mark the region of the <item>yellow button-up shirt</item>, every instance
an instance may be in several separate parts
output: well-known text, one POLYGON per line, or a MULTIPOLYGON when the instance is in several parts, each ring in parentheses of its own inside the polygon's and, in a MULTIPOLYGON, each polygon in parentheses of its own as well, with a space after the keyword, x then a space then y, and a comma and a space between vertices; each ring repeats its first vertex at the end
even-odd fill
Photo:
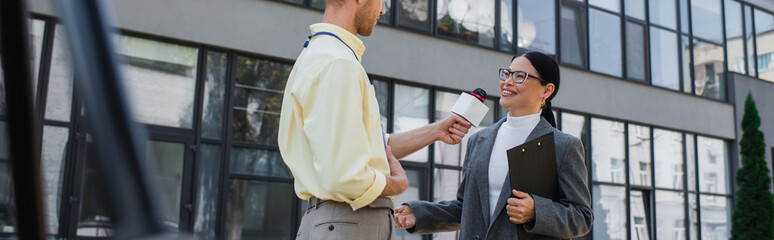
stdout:
POLYGON ((341 41, 330 35, 320 35, 311 39, 307 48, 302 51, 291 72, 284 92, 279 127, 278 143, 281 155, 294 176, 295 190, 298 197, 305 200, 314 197, 347 203, 355 210, 368 205, 379 197, 386 184, 386 176, 390 173, 385 151, 380 122, 380 114, 373 86, 359 61, 365 49, 363 42, 353 34, 342 28, 331 24, 320 23, 309 26, 313 34, 319 32, 329 32, 338 36, 341 41))

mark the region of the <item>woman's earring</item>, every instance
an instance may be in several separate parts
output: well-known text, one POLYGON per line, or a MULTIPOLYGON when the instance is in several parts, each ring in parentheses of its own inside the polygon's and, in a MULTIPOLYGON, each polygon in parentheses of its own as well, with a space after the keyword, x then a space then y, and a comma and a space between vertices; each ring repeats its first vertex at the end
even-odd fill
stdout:
POLYGON ((545 105, 545 99, 542 99, 541 103, 541 107, 542 109, 545 105))

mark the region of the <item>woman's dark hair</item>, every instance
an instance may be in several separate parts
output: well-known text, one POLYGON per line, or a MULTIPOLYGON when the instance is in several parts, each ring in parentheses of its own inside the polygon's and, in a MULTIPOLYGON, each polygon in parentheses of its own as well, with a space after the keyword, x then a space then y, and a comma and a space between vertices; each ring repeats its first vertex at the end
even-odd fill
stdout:
MULTIPOLYGON (((560 75, 558 63, 552 58, 544 53, 532 51, 528 51, 518 55, 514 56, 511 61, 518 57, 524 57, 529 60, 540 76, 539 77, 546 81, 555 85, 554 92, 546 99, 541 116, 547 120, 553 127, 556 127, 556 122, 551 105, 551 100, 557 95, 560 85, 560 75)), ((541 81, 541 84, 545 86, 547 83, 541 81)))

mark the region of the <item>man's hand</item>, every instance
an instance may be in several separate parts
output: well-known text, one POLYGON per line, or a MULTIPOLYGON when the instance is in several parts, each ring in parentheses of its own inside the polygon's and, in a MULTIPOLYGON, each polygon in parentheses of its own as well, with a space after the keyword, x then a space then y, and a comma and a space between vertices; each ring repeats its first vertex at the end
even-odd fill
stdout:
POLYGON ((454 114, 440 121, 435 123, 438 131, 439 131, 438 140, 450 145, 457 144, 461 142, 463 137, 467 134, 471 124, 461 116, 454 114))
POLYGON ((414 227, 416 223, 416 219, 411 208, 407 205, 402 205, 399 207, 395 208, 395 212, 394 215, 396 227, 399 228, 409 229, 414 227))
POLYGON ((513 194, 517 198, 509 198, 507 201, 506 211, 510 221, 516 224, 522 224, 530 222, 535 218, 534 204, 534 200, 529 194, 515 190, 512 190, 513 194))
POLYGON ((391 149, 388 145, 385 149, 390 169, 390 176, 386 176, 386 185, 382 192, 381 196, 391 196, 398 195, 404 192, 408 185, 408 182, 406 174, 399 161, 395 157, 392 153, 391 149))

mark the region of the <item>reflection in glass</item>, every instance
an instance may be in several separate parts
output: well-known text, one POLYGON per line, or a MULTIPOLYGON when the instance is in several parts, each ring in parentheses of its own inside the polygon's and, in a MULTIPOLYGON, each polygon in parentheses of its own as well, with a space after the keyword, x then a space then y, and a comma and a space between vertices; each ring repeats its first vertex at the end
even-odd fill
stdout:
POLYGON ((523 49, 535 51, 539 51, 552 56, 556 54, 556 50, 555 1, 535 0, 518 0, 518 11, 517 15, 518 27, 517 45, 519 49, 523 49))
POLYGON ((429 0, 396 0, 397 4, 397 25, 406 27, 426 32, 430 32, 429 12, 430 14, 429 0))
POLYGON ((657 25, 671 29, 676 29, 677 16, 676 9, 677 4, 676 0, 649 0, 649 8, 650 22, 657 25))
POLYGON ((594 9, 589 9, 590 33, 590 70, 598 72, 620 77, 622 75, 621 46, 621 36, 620 17, 601 11, 594 9))
MULTIPOLYGON (((387 24, 391 24, 392 22, 392 15, 391 10, 392 0, 383 0, 385 8, 384 7, 385 13, 385 14, 380 16, 378 22, 380 23, 387 24)), ((324 0, 313 0, 313 2, 315 1, 319 1, 324 2, 324 0)))
POLYGON ((44 35, 45 21, 37 19, 32 19, 29 25, 29 29, 30 50, 30 63, 32 67, 33 93, 33 100, 36 100, 37 88, 39 78, 39 74, 42 55, 42 48, 44 35))
POLYGON ((645 28, 643 25, 628 21, 626 23, 626 68, 627 78, 633 80, 646 81, 647 61, 645 53, 646 46, 645 43, 645 28))
POLYGON ((205 239, 215 239, 216 233, 218 214, 218 196, 220 196, 220 153, 221 155, 220 147, 216 145, 202 144, 198 156, 197 176, 196 185, 196 197, 194 201, 196 204, 194 220, 194 232, 196 236, 205 239))
POLYGON ((227 55, 223 53, 213 52, 207 52, 207 62, 206 77, 204 86, 203 105, 202 128, 202 137, 214 139, 220 139, 222 126, 226 86, 227 59, 227 55))
POLYGON ((9 142, 7 136, 7 131, 6 122, 0 120, 0 233, 6 233, 15 232, 16 211, 14 204, 13 189, 9 155, 9 142))
POLYGON ((634 185, 651 186, 651 144, 650 127, 630 124, 628 130, 629 164, 630 184, 634 185))
POLYGON ((59 227, 60 196, 62 195, 62 188, 65 169, 65 161, 69 136, 69 129, 60 127, 44 126, 43 133, 41 155, 41 177, 43 178, 42 187, 44 191, 43 199, 45 212, 46 226, 46 233, 51 234, 57 234, 59 227))
POLYGON ((724 51, 723 46, 697 40, 693 40, 693 50, 694 56, 693 61, 695 94, 721 100, 725 100, 725 96, 724 65, 724 51))
POLYGON ((489 47, 494 47, 495 1, 457 0, 437 0, 437 33, 440 35, 458 39, 468 42, 489 47))
MULTIPOLYGON (((429 124, 429 89, 397 84, 395 86, 394 99, 395 103, 394 108, 394 132, 403 132, 415 129, 429 124)), ((409 161, 426 162, 428 159, 428 147, 424 147, 416 152, 407 156, 403 160, 409 161)))
POLYGON ((291 178, 292 174, 282 160, 280 153, 276 151, 263 150, 243 148, 236 148, 236 147, 231 150, 230 169, 231 174, 241 174, 272 177, 287 178, 291 178))
POLYGON ((51 63, 49 77, 47 98, 45 108, 45 118, 48 119, 69 122, 71 116, 73 83, 73 68, 71 64, 71 59, 66 40, 64 29, 61 25, 56 25, 55 29, 51 63))
POLYGON ((691 8, 692 32, 694 36, 717 43, 722 44, 723 40, 723 36, 722 34, 723 28, 718 26, 722 26, 721 0, 690 0, 691 8))
POLYGON ((389 100, 390 96, 389 91, 390 83, 385 81, 377 80, 372 81, 374 88, 375 92, 379 109, 381 120, 381 125, 384 129, 387 133, 390 125, 389 110, 389 100))
POLYGON ((693 93, 693 82, 691 76, 691 49, 691 42, 688 36, 683 35, 680 39, 680 50, 682 54, 681 57, 682 66, 683 92, 688 93, 693 93))
POLYGON ((685 136, 686 156, 686 160, 688 191, 696 191, 696 182, 697 184, 696 175, 696 164, 695 139, 695 135, 691 134, 686 134, 685 136))
POLYGON ((446 169, 442 169, 437 168, 434 169, 433 186, 433 197, 432 201, 436 202, 440 201, 451 200, 457 200, 457 192, 460 183, 462 179, 462 171, 458 170, 446 169))
POLYGON ((651 77, 651 81, 653 85, 669 88, 675 90, 680 90, 679 79, 679 74, 677 38, 675 33, 655 27, 651 27, 650 35, 651 77))
POLYGON ((615 240, 625 240, 627 236, 626 219, 626 192, 625 187, 619 186, 613 186, 594 184, 592 190, 594 203, 593 204, 594 215, 593 232, 594 239, 615 240))
MULTIPOLYGON (((396 205, 397 205, 413 200, 418 200, 423 199, 422 196, 426 190, 421 186, 424 186, 424 175, 420 170, 414 169, 405 169, 406 175, 408 179, 409 184, 405 191, 401 195, 394 196, 396 205)), ((416 234, 410 234, 404 229, 397 230, 396 239, 406 240, 413 239, 419 240, 422 239, 422 235, 416 234)))
POLYGON ((589 4, 598 7, 602 8, 618 13, 620 13, 620 2, 617 0, 589 0, 589 4))
POLYGON ((728 186, 728 156, 726 143, 724 140, 698 136, 697 139, 697 145, 699 177, 699 191, 703 192, 725 194, 729 193, 728 186))
POLYGON ((745 74, 747 69, 745 63, 745 49, 742 12, 742 7, 740 3, 736 1, 724 0, 725 14, 726 39, 727 55, 726 61, 728 62, 728 70, 740 73, 745 74))
POLYGON ((154 182, 161 185, 163 192, 162 197, 165 202, 162 206, 166 206, 166 211, 162 210, 161 217, 165 225, 176 231, 178 229, 180 209, 183 169, 183 165, 185 150, 185 145, 181 143, 177 143, 154 141, 148 141, 149 157, 147 158, 155 160, 158 173, 155 177, 154 182))
POLYGON ((509 52, 513 52, 513 37, 514 33, 513 18, 513 0, 499 0, 500 8, 500 49, 509 52))
POLYGON ((688 16, 689 18, 688 9, 688 0, 679 0, 680 16, 680 23, 681 33, 685 34, 689 34, 689 27, 688 16))
POLYGON ((648 197, 646 193, 642 191, 630 191, 630 222, 631 240, 650 240, 649 233, 649 218, 649 204, 648 197))
POLYGON ((625 4, 625 12, 627 16, 635 18, 641 20, 645 20, 645 0, 626 0, 624 6, 625 4))
POLYGON ((288 183, 275 182, 253 181, 237 179, 231 179, 229 189, 226 210, 225 230, 228 239, 291 239, 291 234, 293 230, 292 218, 294 193, 292 184, 288 183))
POLYGON ((98 165, 96 147, 90 134, 86 134, 85 139, 85 151, 83 177, 82 183, 81 204, 78 223, 76 233, 77 237, 105 237, 112 236, 113 232, 113 227, 112 214, 108 211, 106 189, 98 165))
POLYGON ((748 68, 747 73, 750 76, 756 76, 755 50, 754 41, 755 33, 754 35, 752 20, 752 10, 751 6, 747 5, 743 5, 744 12, 745 30, 746 51, 747 63, 748 68))
POLYGON ((236 81, 234 87, 234 105, 232 126, 233 130, 232 136, 234 140, 254 142, 259 144, 272 145, 277 145, 277 138, 280 112, 284 88, 292 67, 291 65, 253 58, 238 56, 236 64, 236 81))
POLYGON ((690 237, 689 240, 694 240, 698 239, 698 227, 699 223, 698 216, 698 210, 697 195, 694 193, 689 193, 688 196, 689 218, 690 237))
POLYGON ((566 63, 586 67, 587 52, 586 45, 586 12, 584 3, 567 0, 562 0, 561 10, 560 8, 561 18, 560 24, 561 59, 562 63, 566 63))
POLYGON ((625 183, 626 172, 625 171, 626 152, 625 142, 624 123, 620 122, 601 119, 596 118, 592 118, 591 123, 591 145, 595 147, 592 148, 592 164, 593 180, 597 181, 615 183, 625 183))
POLYGON ((654 144, 654 167, 656 187, 675 189, 683 189, 684 166, 683 163, 683 144, 682 133, 659 129, 653 129, 654 144))
POLYGON ((656 200, 656 227, 657 239, 684 239, 686 233, 685 218, 685 197, 683 192, 677 192, 657 190, 655 194, 656 200))
POLYGON ((774 19, 774 15, 756 8, 754 11, 755 29, 756 33, 757 63, 758 77, 765 80, 774 81, 774 43, 774 19))
MULTIPOLYGON (((581 115, 574 114, 562 112, 562 117, 561 122, 562 131, 569 134, 579 138, 583 141, 585 141, 585 136, 583 136, 587 134, 586 129, 588 124, 585 117, 581 115)), ((588 146, 586 142, 583 142, 584 146, 588 146)))
POLYGON ((731 231, 730 210, 731 205, 729 200, 725 197, 705 195, 700 195, 701 229, 702 234, 701 239, 706 240, 714 240, 729 239, 731 238, 730 231, 731 231))
POLYGON ((136 120, 143 123, 173 127, 192 128, 195 87, 197 68, 198 49, 175 44, 166 43, 145 39, 127 36, 119 36, 117 43, 117 53, 124 58, 122 69, 125 74, 125 85, 128 90, 129 103, 133 105, 133 115, 136 120))

